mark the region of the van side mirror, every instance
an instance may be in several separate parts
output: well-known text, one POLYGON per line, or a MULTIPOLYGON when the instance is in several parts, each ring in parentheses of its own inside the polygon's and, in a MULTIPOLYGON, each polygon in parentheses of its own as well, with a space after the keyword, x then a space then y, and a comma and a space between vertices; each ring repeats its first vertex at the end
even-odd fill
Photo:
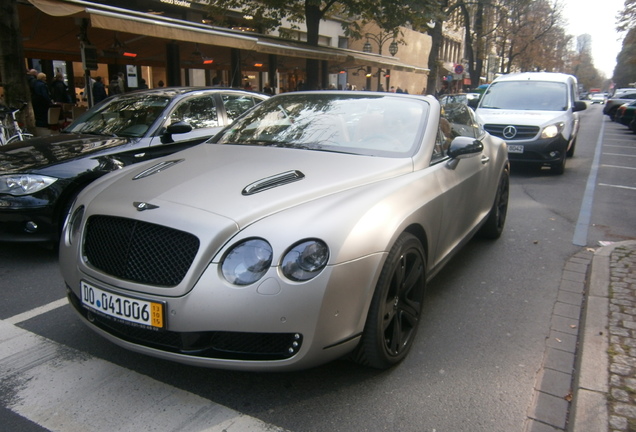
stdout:
POLYGON ((587 104, 583 101, 575 101, 574 104, 573 108, 573 112, 582 111, 587 109, 587 104))

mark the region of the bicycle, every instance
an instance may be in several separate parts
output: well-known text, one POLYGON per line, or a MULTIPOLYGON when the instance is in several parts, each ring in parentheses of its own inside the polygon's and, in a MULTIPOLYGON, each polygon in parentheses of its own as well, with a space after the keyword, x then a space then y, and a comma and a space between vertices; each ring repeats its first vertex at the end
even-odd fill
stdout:
POLYGON ((0 146, 7 145, 19 141, 23 141, 33 137, 33 134, 21 128, 16 118, 16 114, 25 107, 27 106, 27 102, 22 101, 22 106, 19 108, 3 106, 0 106, 0 146))

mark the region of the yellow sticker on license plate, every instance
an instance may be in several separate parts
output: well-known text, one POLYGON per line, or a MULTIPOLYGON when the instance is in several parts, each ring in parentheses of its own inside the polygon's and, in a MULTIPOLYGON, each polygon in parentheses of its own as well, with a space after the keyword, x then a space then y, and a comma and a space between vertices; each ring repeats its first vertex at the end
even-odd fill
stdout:
POLYGON ((84 306, 106 315, 126 322, 139 324, 156 328, 164 328, 164 303, 153 302, 130 297, 124 296, 100 289, 82 281, 81 284, 81 301, 84 306))

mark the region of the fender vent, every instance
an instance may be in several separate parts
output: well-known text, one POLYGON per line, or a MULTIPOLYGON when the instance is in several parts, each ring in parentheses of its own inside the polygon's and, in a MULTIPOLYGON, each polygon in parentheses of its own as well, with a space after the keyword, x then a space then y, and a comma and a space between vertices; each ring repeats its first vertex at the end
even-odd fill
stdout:
POLYGON ((257 181, 245 187, 242 192, 242 195, 252 195, 260 192, 266 190, 301 180, 306 176, 303 173, 297 170, 294 170, 285 172, 268 177, 257 181))

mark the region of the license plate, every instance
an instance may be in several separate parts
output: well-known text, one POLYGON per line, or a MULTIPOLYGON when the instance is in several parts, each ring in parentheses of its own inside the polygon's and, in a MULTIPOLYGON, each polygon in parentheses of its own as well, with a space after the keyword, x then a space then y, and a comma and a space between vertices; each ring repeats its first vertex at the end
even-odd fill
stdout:
POLYGON ((522 145, 508 145, 508 152, 511 153, 523 153, 524 151, 524 146, 522 145))
POLYGON ((120 295, 102 290, 83 281, 81 283, 81 301, 84 306, 100 313, 128 323, 134 323, 155 328, 164 328, 164 304, 156 302, 147 301, 120 295))

